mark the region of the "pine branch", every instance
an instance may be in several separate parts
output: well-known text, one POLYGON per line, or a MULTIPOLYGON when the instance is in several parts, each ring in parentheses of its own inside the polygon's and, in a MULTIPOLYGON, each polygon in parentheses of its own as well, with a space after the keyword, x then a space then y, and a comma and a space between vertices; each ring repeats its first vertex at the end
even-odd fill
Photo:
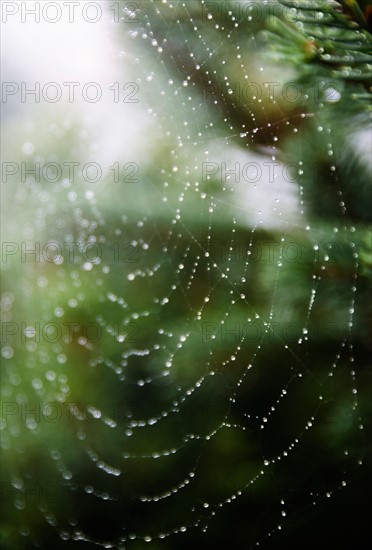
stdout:
POLYGON ((353 1, 333 2, 322 2, 312 1, 299 3, 286 0, 280 0, 281 5, 292 8, 286 16, 286 20, 282 20, 278 17, 268 22, 267 41, 268 46, 276 51, 276 59, 284 63, 290 62, 296 66, 299 72, 299 79, 315 79, 320 75, 339 80, 347 99, 359 102, 364 109, 370 109, 372 85, 371 73, 372 69, 372 40, 371 27, 369 23, 370 6, 353 1))

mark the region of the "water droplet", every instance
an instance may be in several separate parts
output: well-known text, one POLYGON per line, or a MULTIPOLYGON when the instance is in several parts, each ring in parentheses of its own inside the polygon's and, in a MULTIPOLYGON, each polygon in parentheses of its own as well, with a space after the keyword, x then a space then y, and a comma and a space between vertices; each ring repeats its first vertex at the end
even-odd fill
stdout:
POLYGON ((10 346, 4 346, 1 351, 2 357, 4 357, 6 359, 11 359, 13 356, 14 355, 14 351, 12 347, 10 346))
POLYGON ((29 156, 33 154, 35 150, 35 147, 33 143, 27 142, 22 145, 22 151, 25 155, 29 156))

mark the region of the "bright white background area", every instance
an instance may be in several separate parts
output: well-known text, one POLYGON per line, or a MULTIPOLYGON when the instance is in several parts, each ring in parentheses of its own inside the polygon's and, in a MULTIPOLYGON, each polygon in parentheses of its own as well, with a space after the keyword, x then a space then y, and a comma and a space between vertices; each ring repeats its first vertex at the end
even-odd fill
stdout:
MULTIPOLYGON (((134 161, 142 148, 145 119, 140 102, 136 104, 115 103, 113 90, 108 89, 116 82, 121 86, 135 79, 121 53, 125 40, 126 30, 123 22, 114 23, 114 12, 109 9, 116 2, 102 1, 89 2, 85 0, 71 3, 77 4, 72 12, 65 1, 49 2, 21 1, 1 2, 2 20, 2 79, 4 92, 4 83, 13 82, 20 86, 24 83, 31 90, 38 81, 42 91, 49 82, 56 82, 64 92, 61 100, 56 103, 50 103, 42 98, 37 104, 33 96, 27 94, 25 103, 21 101, 21 91, 13 96, 7 96, 2 103, 3 125, 3 138, 16 132, 20 149, 13 153, 19 153, 25 139, 32 142, 32 136, 23 136, 23 128, 30 134, 32 127, 36 137, 37 130, 57 121, 67 120, 68 124, 79 125, 85 133, 87 158, 108 167, 111 163, 134 161), (90 103, 83 98, 82 89, 89 82, 95 82, 102 90, 102 98, 96 103, 90 103), (63 82, 79 82, 79 86, 75 87, 73 104, 69 102, 69 90, 63 82), (40 14, 40 22, 35 22, 35 15, 28 12, 36 9, 40 14), (58 18, 58 14, 62 18, 54 23, 49 21, 58 18), (61 7, 59 14, 56 9, 55 4, 61 7), (95 9, 94 5, 99 6, 102 11, 95 9)), ((51 98, 54 92, 50 89, 51 98)))

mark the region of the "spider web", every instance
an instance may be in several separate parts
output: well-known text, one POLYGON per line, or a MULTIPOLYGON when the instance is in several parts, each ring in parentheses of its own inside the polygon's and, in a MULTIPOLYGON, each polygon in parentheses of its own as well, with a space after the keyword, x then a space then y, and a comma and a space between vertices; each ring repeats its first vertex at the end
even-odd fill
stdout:
MULTIPOLYGON (((112 172, 103 186, 70 185, 65 181, 52 187, 29 180, 26 192, 20 183, 15 194, 17 204, 37 214, 27 227, 34 240, 46 235, 49 241, 80 243, 73 261, 23 265, 21 290, 2 294, 3 320, 29 323, 78 322, 78 329, 54 342, 36 341, 31 328, 21 343, 15 338, 3 347, 4 369, 3 402, 17 404, 24 416, 8 414, 2 425, 7 477, 12 488, 10 512, 15 514, 20 547, 43 547, 46 539, 54 544, 122 548, 185 548, 195 541, 206 545, 232 541, 247 548, 283 543, 299 523, 335 499, 357 479, 367 452, 359 402, 357 369, 353 335, 358 288, 359 256, 339 177, 332 127, 322 110, 291 110, 272 97, 270 102, 257 98, 241 101, 236 82, 272 82, 274 69, 264 59, 256 31, 248 32, 250 20, 239 18, 240 3, 183 2, 145 1, 124 6, 122 16, 126 21, 122 59, 130 66, 151 126, 152 153, 133 182, 112 186, 112 172), (302 152, 291 165, 292 178, 284 178, 285 141, 296 139, 305 152, 308 125, 317 128, 320 144, 327 156, 326 176, 332 183, 338 206, 328 233, 307 206, 302 181, 312 169, 302 152), (82 325, 92 322, 102 330, 98 342, 79 332, 82 325), (104 257, 87 262, 83 251, 99 244, 104 257), (252 171, 243 178, 241 170, 249 161, 252 171), (270 170, 257 179, 255 169, 270 170), (57 494, 51 500, 45 484, 57 494)), ((12 278, 18 266, 7 263, 4 275, 12 278)))

